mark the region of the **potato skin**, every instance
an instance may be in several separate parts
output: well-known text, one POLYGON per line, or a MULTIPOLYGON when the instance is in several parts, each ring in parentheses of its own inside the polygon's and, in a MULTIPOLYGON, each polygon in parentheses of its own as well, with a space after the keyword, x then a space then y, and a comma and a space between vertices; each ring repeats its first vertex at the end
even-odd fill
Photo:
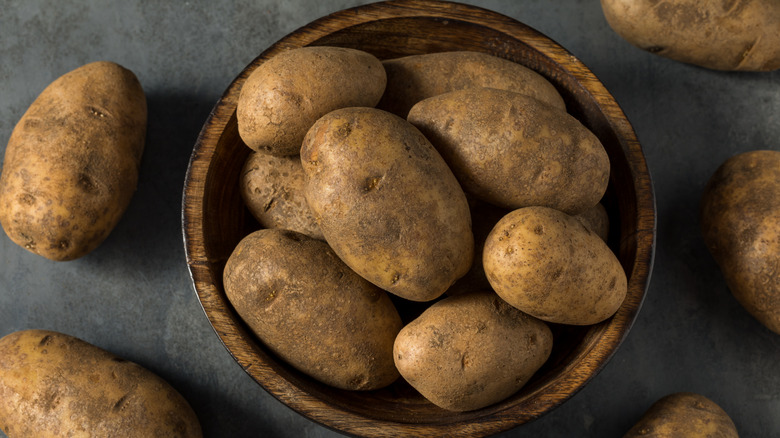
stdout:
POLYGON ((455 51, 408 56, 382 61, 387 75, 387 86, 381 101, 377 104, 378 108, 391 112, 405 119, 410 109, 418 102, 430 97, 462 89, 487 87, 508 90, 528 95, 565 111, 565 103, 553 85, 542 76, 529 68, 511 61, 484 53, 465 51, 455 51))
POLYGON ((635 46, 652 53, 679 61, 719 70, 768 71, 780 68, 780 34, 777 30, 780 26, 780 3, 775 0, 666 0, 600 0, 606 20, 615 32, 635 46))
POLYGON ((99 437, 202 437, 199 421, 185 399, 163 379, 133 362, 127 361, 82 340, 65 334, 42 330, 25 330, 6 335, 0 341, 0 428, 10 437, 99 437))
POLYGON ((437 302, 401 330, 394 344, 395 363, 402 376, 427 399, 438 406, 451 411, 467 411, 481 408, 503 400, 519 390, 545 362, 551 353, 553 340, 551 331, 544 323, 512 307, 491 292, 478 292, 446 298, 437 302))
POLYGON ((248 157, 242 170, 240 181, 240 192, 245 204, 251 213, 263 227, 288 229, 305 234, 317 239, 324 240, 322 233, 306 201, 304 192, 305 184, 305 177, 299 156, 277 157, 253 151, 248 157))
POLYGON ((299 48, 280 53, 257 67, 250 75, 242 87, 237 104, 237 117, 239 133, 245 144, 254 150, 278 156, 297 155, 306 132, 318 118, 335 109, 354 106, 376 106, 384 91, 386 82, 386 75, 380 61, 371 54, 355 49, 319 46, 299 48))
POLYGON ((409 113, 408 120, 425 134, 451 168, 464 190, 483 200, 508 209, 530 206, 545 206, 573 214, 578 213, 597 204, 606 190, 609 177, 609 158, 597 137, 568 113, 521 94, 499 89, 480 88, 455 91, 430 98, 416 104, 409 113))
POLYGON ((35 99, 14 129, 7 145, 0 183, 0 222, 10 239, 27 250, 52 260, 60 261, 71 260, 85 255, 100 245, 116 225, 129 204, 137 184, 139 167, 145 140, 147 109, 143 89, 133 73, 117 64, 109 62, 95 62, 76 69, 55 80, 35 99))
POLYGON ((780 151, 759 150, 742 153, 727 160, 716 170, 705 187, 700 208, 700 223, 704 241, 720 268, 731 292, 741 305, 754 317, 773 332, 780 334, 780 223, 780 151))
POLYGON ((406 121, 390 113, 372 108, 345 108, 330 113, 317 121, 305 138, 301 151, 301 160, 307 180, 305 190, 307 202, 316 216, 326 240, 343 261, 361 276, 385 290, 412 301, 430 301, 440 296, 451 285, 468 271, 473 261, 474 246, 468 202, 457 181, 441 157, 422 134, 406 121))
POLYGON ((598 323, 612 316, 621 305, 627 292, 627 279, 620 262, 601 238, 583 225, 579 220, 556 210, 544 207, 528 207, 513 211, 499 221, 486 240, 483 257, 484 267, 488 280, 497 294, 510 304, 526 313, 548 322, 576 325, 588 325, 598 323))
POLYGON ((348 390, 371 390, 387 386, 397 379, 398 373, 393 364, 392 349, 395 336, 401 328, 401 319, 386 293, 360 277, 342 263, 325 242, 289 230, 263 229, 246 236, 238 245, 230 257, 224 269, 224 286, 228 298, 238 313, 265 345, 295 368, 328 385, 348 390))
POLYGON ((738 438, 738 433, 733 422, 726 412, 711 400, 701 395, 692 393, 675 393, 664 397, 652 405, 639 421, 627 433, 623 438, 638 438, 642 437, 665 438, 676 438, 680 437, 693 438, 738 438))

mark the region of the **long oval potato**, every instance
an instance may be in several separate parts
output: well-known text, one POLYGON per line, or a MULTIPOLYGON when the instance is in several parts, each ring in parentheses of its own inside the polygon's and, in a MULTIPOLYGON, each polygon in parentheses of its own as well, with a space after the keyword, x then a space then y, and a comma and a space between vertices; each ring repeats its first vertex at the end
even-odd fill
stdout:
POLYGON ((235 248, 224 269, 224 286, 228 298, 238 313, 260 339, 277 355, 299 370, 328 385, 348 390, 371 390, 387 386, 397 379, 398 373, 393 364, 392 349, 395 336, 401 328, 401 319, 387 294, 350 270, 323 241, 289 230, 263 229, 246 236, 235 248))
POLYGON ((10 437, 130 437, 168 437, 195 438, 203 436, 198 419, 188 403, 179 393, 161 378, 137 364, 118 357, 98 347, 66 334, 42 330, 25 330, 6 335, 0 341, 0 428, 10 437))
POLYGON ((553 338, 550 330, 545 323, 512 307, 490 291, 469 293, 444 299, 434 304, 401 330, 394 344, 394 359, 401 375, 428 400, 440 407, 454 411, 464 411, 478 409, 503 400, 519 390, 545 362, 551 353, 553 338))
POLYGON ((679 61, 719 70, 768 71, 780 68, 780 1, 771 0, 600 0, 606 20, 616 33, 635 46, 652 53, 679 61))
POLYGON ((31 252, 56 261, 72 260, 90 252, 100 245, 114 228, 128 206, 136 188, 141 157, 144 149, 147 115, 146 99, 140 84, 132 72, 112 62, 95 62, 76 69, 55 80, 35 99, 12 132, 6 151, 0 183, 0 222, 10 239, 31 252))
POLYGON ((492 88, 477 88, 456 91, 429 98, 416 104, 409 113, 408 120, 425 134, 451 168, 464 190, 483 200, 508 209, 532 206, 547 206, 573 215, 595 206, 606 192, 610 169, 609 157, 597 137, 576 119, 564 111, 522 94, 492 88))
POLYGON ((508 90, 528 95, 565 111, 565 103, 553 84, 536 72, 520 64, 485 53, 469 51, 453 51, 409 56, 381 61, 387 74, 387 84, 385 93, 376 107, 406 118, 410 109, 418 102, 430 97, 462 89, 487 87, 508 90))
POLYGON ((254 150, 278 156, 295 155, 299 154, 301 143, 307 131, 318 118, 335 109, 354 106, 375 106, 385 90, 386 74, 380 61, 371 54, 355 49, 321 46, 313 46, 294 49, 278 54, 257 67, 249 76, 242 87, 237 104, 237 118, 239 134, 246 145, 254 150))
POLYGON ((547 322, 577 325, 588 325, 598 323, 612 316, 622 304, 627 292, 627 277, 618 259, 599 236, 587 228, 576 218, 556 210, 544 207, 528 207, 513 211, 499 221, 486 239, 483 255, 484 269, 489 282, 497 294, 510 304, 524 312, 547 322))
POLYGON ((339 257, 357 273, 383 289, 404 298, 415 301, 429 301, 438 297, 470 268, 473 260, 474 244, 468 203, 462 189, 442 158, 424 136, 408 122, 388 112, 372 108, 346 108, 334 111, 319 119, 307 134, 301 150, 301 159, 307 179, 305 192, 308 203, 317 218, 324 236, 339 257))
POLYGON ((721 270, 728 286, 737 301, 754 317, 773 332, 780 334, 780 151, 764 150, 741 153, 728 159, 714 173, 705 187, 700 208, 700 223, 704 241, 721 270))
POLYGON ((661 398, 650 407, 636 424, 622 438, 640 438, 644 437, 661 438, 739 438, 735 424, 725 411, 713 401, 702 395, 693 393, 674 393, 661 398))

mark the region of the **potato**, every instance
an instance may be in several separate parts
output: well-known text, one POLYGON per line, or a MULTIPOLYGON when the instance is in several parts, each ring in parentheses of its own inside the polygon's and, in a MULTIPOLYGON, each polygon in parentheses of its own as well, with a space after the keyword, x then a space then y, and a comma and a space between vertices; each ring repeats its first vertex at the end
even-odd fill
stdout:
POLYGON ((304 193, 305 177, 299 156, 278 157, 256 152, 252 152, 247 159, 242 170, 240 182, 240 192, 245 204, 251 213, 263 227, 288 229, 305 234, 317 239, 325 239, 306 201, 304 193))
POLYGON ((553 209, 542 207, 528 207, 513 211, 499 221, 489 235, 486 241, 483 255, 483 265, 488 280, 497 294, 513 306, 535 317, 549 322, 576 325, 588 325, 598 323, 612 316, 621 305, 627 292, 627 278, 619 261, 604 241, 575 218, 553 209))
POLYGON ((727 160, 716 170, 705 187, 700 207, 700 223, 705 243, 721 270, 728 286, 734 296, 749 313, 773 332, 780 334, 780 221, 780 151, 759 150, 742 153, 727 160))
POLYGON ((409 113, 408 120, 427 137, 449 165, 464 190, 483 200, 508 209, 530 206, 548 206, 574 215, 596 205, 606 191, 609 177, 609 159, 599 139, 568 113, 521 94, 499 89, 479 88, 455 91, 430 98, 416 104, 409 113))
POLYGON ((42 330, 26 330, 8 334, 0 340, 0 428, 10 437, 176 437, 189 438, 202 436, 198 419, 186 400, 164 380, 144 368, 79 339, 65 334, 42 330))
POLYGON ((651 0, 600 0, 607 21, 617 34, 635 46, 652 53, 679 61, 719 70, 769 71, 780 68, 780 3, 776 0, 669 0, 665 1, 651 0))
POLYGON ((132 72, 112 62, 95 62, 76 69, 55 80, 35 99, 14 129, 7 145, 0 183, 0 223, 11 240, 30 251, 52 260, 63 261, 81 257, 98 247, 114 228, 128 206, 137 185, 139 167, 145 140, 147 112, 145 96, 140 84, 132 72))
POLYGON ((360 275, 385 290, 412 301, 429 301, 438 297, 470 268, 473 260, 474 245, 468 204, 464 193, 446 164, 424 136, 406 121, 390 113, 372 108, 347 108, 332 112, 317 121, 307 134, 301 150, 301 159, 307 181, 305 191, 307 202, 316 216, 326 240, 343 261, 360 275))
POLYGON ((739 438, 735 425, 726 412, 715 403, 702 395, 691 393, 676 393, 667 396, 654 403, 637 424, 632 427, 623 438, 631 438, 647 437, 660 438, 676 438, 680 437, 693 438, 739 438))
POLYGON ((348 390, 370 390, 387 386, 397 379, 398 373, 394 366, 392 352, 394 339, 401 327, 401 319, 386 293, 360 277, 343 264, 325 242, 289 230, 263 229, 246 236, 238 245, 228 260, 224 270, 224 286, 227 297, 241 317, 268 348, 295 368, 328 385, 348 390))
POLYGON ((574 216, 576 218, 587 228, 598 235, 602 240, 607 241, 609 232, 609 218, 605 207, 600 203, 574 216))
POLYGON ((278 156, 295 155, 299 154, 301 143, 307 131, 318 118, 335 109, 356 106, 376 106, 384 91, 386 82, 386 75, 380 61, 372 55, 356 49, 320 46, 299 48, 280 53, 257 67, 246 80, 242 87, 237 104, 237 118, 239 134, 245 144, 254 150, 278 156))
POLYGON ((551 353, 553 340, 551 331, 544 323, 510 306, 492 292, 479 292, 446 298, 434 304, 421 315, 402 329, 395 341, 394 350, 395 363, 402 376, 427 399, 438 406, 451 411, 465 411, 477 409, 499 402, 518 391, 545 362, 551 353))
POLYGON ((564 101, 553 85, 542 76, 534 71, 514 62, 484 53, 465 51, 456 51, 415 55, 381 61, 387 74, 387 84, 385 92, 377 107, 405 118, 414 104, 427 98, 461 89, 486 87, 509 90, 528 95, 565 111, 564 101))

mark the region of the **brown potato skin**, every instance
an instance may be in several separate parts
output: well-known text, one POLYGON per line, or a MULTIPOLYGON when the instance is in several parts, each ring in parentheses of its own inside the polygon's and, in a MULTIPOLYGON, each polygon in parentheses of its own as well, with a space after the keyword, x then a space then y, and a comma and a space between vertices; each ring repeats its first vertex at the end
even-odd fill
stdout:
POLYGON ((649 52, 675 60, 717 70, 765 71, 780 69, 780 3, 775 0, 666 0, 600 0, 606 20, 616 33, 633 45, 649 52))
POLYGON ((780 223, 780 151, 759 150, 742 153, 727 160, 716 170, 705 187, 700 208, 700 221, 704 242, 720 268, 731 292, 741 305, 756 319, 773 332, 780 334, 780 223))
POLYGON ((474 245, 468 203, 462 189, 442 158, 424 136, 408 122, 390 113, 372 108, 345 108, 330 113, 317 121, 305 138, 301 152, 301 160, 307 180, 305 193, 308 204, 316 216, 326 240, 343 261, 360 275, 381 288, 401 297, 414 301, 429 301, 438 297, 469 270, 473 261, 474 245))
POLYGON ((595 324, 612 316, 621 305, 627 292, 627 278, 619 261, 604 241, 575 218, 553 209, 542 207, 528 207, 513 211, 499 221, 486 240, 483 256, 484 269, 490 284, 501 298, 522 311, 547 322, 575 325, 586 325, 595 324))
POLYGON ((546 206, 572 214, 576 214, 597 204, 605 193, 609 178, 610 166, 607 154, 597 137, 571 115, 528 96, 504 90, 484 88, 455 91, 430 98, 416 104, 409 113, 408 120, 425 134, 451 168, 464 190, 483 200, 508 209, 530 206, 546 206))
POLYGON ((477 409, 499 402, 518 391, 545 362, 551 353, 553 340, 551 331, 543 322, 529 316, 507 304, 492 292, 486 291, 449 297, 437 302, 401 330, 395 342, 394 355, 396 365, 403 377, 427 399, 438 406, 451 411, 465 411, 477 409))
POLYGON ((380 61, 371 54, 355 49, 319 46, 297 48, 278 54, 257 67, 250 75, 242 86, 237 105, 237 116, 239 135, 248 147, 254 150, 277 156, 299 155, 301 143, 307 131, 318 118, 335 109, 354 106, 376 106, 384 91, 386 82, 386 74, 380 61))
POLYGON ((397 379, 398 373, 393 364, 392 349, 395 336, 401 328, 401 319, 386 293, 355 274, 336 256, 326 243, 289 230, 263 229, 246 236, 237 246, 226 264, 223 275, 226 295, 241 317, 268 348, 295 368, 328 385, 347 390, 371 390, 387 386, 397 379))
POLYGON ((198 419, 186 400, 173 388, 161 378, 133 362, 127 361, 82 340, 65 334, 42 330, 25 330, 6 335, 0 341, 0 427, 10 438, 21 437, 139 437, 193 438, 202 436, 198 419))
POLYGON ((666 396, 654 403, 643 416, 626 434, 623 438, 677 438, 681 437, 692 438, 738 438, 738 433, 733 422, 726 412, 710 399, 698 394, 681 392, 666 396))
POLYGON ((53 82, 35 99, 14 129, 7 145, 0 182, 0 222, 10 239, 31 252, 56 261, 72 260, 85 255, 100 245, 113 229, 127 208, 136 188, 141 157, 144 149, 147 115, 146 99, 142 87, 133 73, 114 63, 101 61, 85 65, 62 76, 53 82))
POLYGON ((565 103, 553 85, 541 75, 524 66, 508 60, 480 52, 454 51, 409 56, 381 61, 387 74, 387 84, 385 92, 377 107, 405 118, 416 103, 430 97, 462 89, 487 87, 508 90, 528 95, 565 111, 565 103))
POLYGON ((305 234, 317 239, 324 240, 322 233, 306 201, 304 192, 305 184, 305 177, 299 156, 277 157, 253 151, 248 157, 242 170, 240 181, 240 192, 245 204, 252 215, 264 228, 275 228, 288 229, 305 234))

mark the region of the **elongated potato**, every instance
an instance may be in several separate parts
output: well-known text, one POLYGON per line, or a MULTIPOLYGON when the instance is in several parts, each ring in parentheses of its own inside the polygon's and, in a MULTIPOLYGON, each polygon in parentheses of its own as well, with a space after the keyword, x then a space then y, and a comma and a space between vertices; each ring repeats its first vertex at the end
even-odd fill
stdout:
POLYGON ((609 158, 597 137, 571 115, 528 96, 508 91, 488 88, 477 88, 456 91, 429 98, 416 104, 409 113, 408 120, 425 134, 451 168, 464 190, 483 200, 508 209, 532 206, 547 206, 573 215, 595 206, 606 192, 609 176, 609 158))
POLYGON ((254 150, 278 156, 295 155, 299 154, 301 143, 307 131, 318 118, 335 109, 354 106, 375 106, 382 96, 386 82, 386 75, 381 63, 377 58, 363 51, 347 48, 318 46, 299 48, 280 53, 257 67, 247 79, 241 90, 237 105, 237 118, 239 133, 245 144, 254 150))
POLYGON ((738 438, 738 433, 736 427, 731 419, 723 409, 711 400, 701 395, 693 393, 674 393, 662 398, 652 405, 639 421, 627 432, 624 438, 639 438, 643 437, 664 438, 738 438))
POLYGON ((343 261, 361 276, 380 287, 403 298, 415 301, 428 301, 438 297, 470 268, 473 259, 474 245, 468 204, 465 195, 446 164, 424 136, 406 121, 390 113, 372 108, 347 108, 334 111, 320 119, 307 134, 301 150, 301 160, 307 180, 305 192, 308 203, 317 218, 326 240, 343 261))
POLYGON ((228 298, 238 313, 261 340, 277 355, 299 370, 326 384, 342 389, 357 390, 377 389, 391 384, 399 376, 392 359, 393 340, 401 327, 401 319, 387 294, 354 273, 335 255, 325 242, 289 230, 263 229, 248 235, 235 248, 224 269, 224 286, 228 298))
POLYGON ((147 113, 145 96, 140 84, 132 72, 112 62, 95 62, 81 67, 62 76, 50 84, 34 101, 13 130, 6 151, 0 183, 0 222, 10 239, 27 250, 53 260, 62 261, 75 259, 89 253, 102 243, 118 222, 129 204, 137 184, 139 167, 145 140, 147 113))
POLYGON ((635 46, 652 53, 679 61, 719 70, 769 71, 780 68, 780 1, 771 0, 601 0, 602 9, 609 25, 622 37, 635 46))
POLYGON ((138 437, 167 437, 196 438, 202 436, 200 425, 195 414, 185 399, 164 380, 144 368, 79 339, 65 334, 42 330, 27 330, 8 334, 0 340, 0 428, 10 437, 138 437))
POLYGON ((299 156, 277 157, 253 151, 248 157, 243 167, 240 182, 240 191, 245 204, 251 213, 263 227, 288 229, 302 233, 318 239, 325 239, 306 201, 304 192, 305 184, 305 177, 301 164, 299 156))
POLYGON ((577 325, 586 325, 598 323, 612 316, 622 304, 627 292, 627 278, 619 261, 602 239, 583 225, 579 220, 556 210, 544 207, 528 207, 513 211, 499 221, 486 240, 483 256, 483 265, 488 280, 497 294, 510 304, 526 313, 547 322, 577 325))
POLYGON ((545 362, 551 353, 553 339, 550 329, 542 322, 512 307, 491 292, 477 292, 443 299, 433 305, 401 330, 394 344, 394 358, 401 375, 428 400, 440 407, 454 411, 464 411, 478 409, 503 400, 519 390, 545 362))
POLYGON ((719 266, 733 295, 749 313, 769 329, 780 334, 780 151, 763 150, 746 152, 735 156, 725 161, 710 178, 703 193, 700 214, 700 223, 705 243, 719 266))
POLYGON ((387 74, 387 84, 385 93, 376 107, 406 118, 410 109, 418 102, 430 97, 462 89, 487 87, 508 90, 528 95, 565 111, 564 101, 553 85, 541 75, 526 67, 511 61, 484 53, 467 51, 453 51, 409 56, 381 61, 387 74))

